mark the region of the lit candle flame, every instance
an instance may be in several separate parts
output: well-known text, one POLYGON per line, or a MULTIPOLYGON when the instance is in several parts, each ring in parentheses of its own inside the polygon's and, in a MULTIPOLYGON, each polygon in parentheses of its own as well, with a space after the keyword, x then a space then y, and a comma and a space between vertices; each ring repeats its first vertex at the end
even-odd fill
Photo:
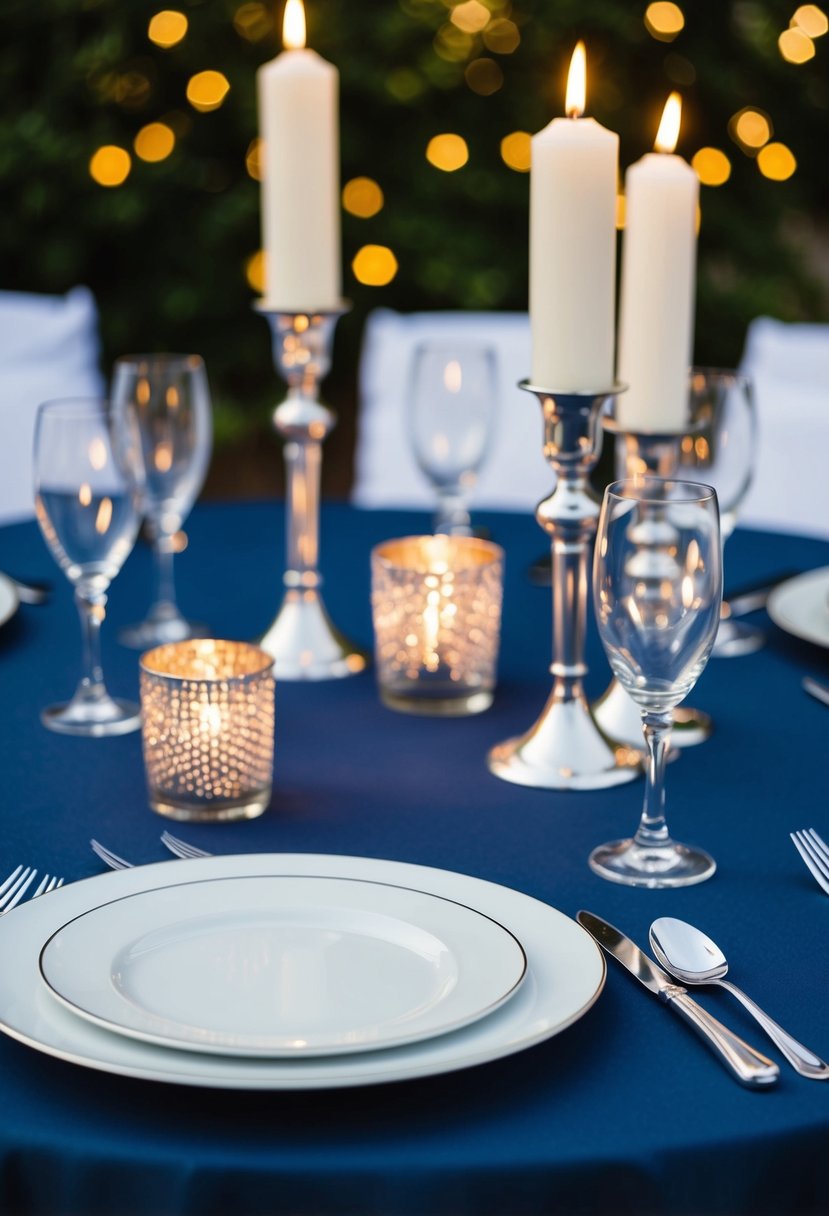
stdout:
POLYGON ((568 75, 565 107, 568 117, 577 118, 584 114, 586 103, 586 58, 585 45, 583 41, 579 41, 573 51, 568 75))
POLYGON ((671 153, 675 150, 678 140, 681 118, 681 98, 678 93, 672 92, 666 101, 655 142, 655 151, 663 153, 671 153))
POLYGON ((301 0, 287 0, 284 12, 283 25, 283 44, 286 49, 303 49, 306 44, 306 26, 304 6, 301 0))

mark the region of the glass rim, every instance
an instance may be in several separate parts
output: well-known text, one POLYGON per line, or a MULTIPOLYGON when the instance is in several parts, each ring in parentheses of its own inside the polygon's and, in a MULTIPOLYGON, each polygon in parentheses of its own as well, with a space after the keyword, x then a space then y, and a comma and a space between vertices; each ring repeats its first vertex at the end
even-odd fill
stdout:
POLYGON ((137 367, 143 364, 155 368, 167 368, 181 365, 187 370, 204 368, 204 361, 201 355, 193 353, 157 352, 149 353, 126 354, 119 356, 115 359, 113 367, 137 367))
POLYGON ((110 398, 106 396, 84 395, 80 394, 74 396, 51 398, 40 403, 37 408, 38 415, 44 415, 48 413, 59 413, 69 415, 74 413, 78 416, 89 416, 106 414, 112 411, 112 403, 110 398))
POLYGON ((158 645, 143 653, 139 659, 139 667, 141 672, 158 679, 176 683, 197 683, 211 686, 224 683, 242 684, 272 672, 275 661, 274 657, 254 643, 222 638, 192 638, 158 645), (260 665, 252 670, 224 675, 186 674, 163 667, 164 659, 169 656, 171 651, 183 651, 190 648, 194 659, 198 657, 198 651, 208 646, 216 648, 217 644, 260 656, 260 665))
POLYGON ((412 355, 413 359, 424 353, 438 353, 450 355, 472 353, 494 359, 496 354, 496 347, 491 343, 470 337, 454 340, 447 338, 430 339, 426 338, 418 341, 413 349, 412 355))
POLYGON ((605 498, 613 498, 619 501, 665 503, 686 503, 710 501, 718 501, 715 488, 706 483, 676 478, 661 478, 650 476, 639 475, 631 478, 619 479, 607 485, 604 492, 605 498), (681 488, 681 492, 670 497, 666 494, 648 493, 655 490, 659 487, 681 488), (624 490, 640 492, 621 492, 624 490))
POLYGON ((504 549, 494 542, 473 536, 457 536, 441 533, 433 533, 391 538, 378 543, 371 549, 371 559, 381 565, 386 570, 392 571, 405 570, 426 575, 436 572, 428 560, 404 564, 391 558, 389 551, 411 549, 415 551, 423 548, 423 542, 442 540, 467 553, 475 552, 482 558, 452 570, 456 574, 465 574, 499 562, 503 563, 505 555, 504 549))
POLYGON ((704 365, 693 365, 689 372, 689 380, 693 388, 695 378, 702 376, 736 384, 751 385, 751 376, 738 369, 704 365))

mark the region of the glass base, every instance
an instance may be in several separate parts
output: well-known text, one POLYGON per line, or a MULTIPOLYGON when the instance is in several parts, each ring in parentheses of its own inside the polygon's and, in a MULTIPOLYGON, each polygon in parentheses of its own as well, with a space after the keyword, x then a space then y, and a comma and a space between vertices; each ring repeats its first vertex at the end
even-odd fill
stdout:
POLYGON ((692 885, 704 881, 713 875, 717 864, 705 851, 668 840, 660 845, 640 845, 633 838, 601 845, 589 855, 589 867, 601 877, 620 884, 648 888, 668 888, 692 885))
POLYGON ((493 701, 493 693, 489 691, 477 691, 464 696, 444 697, 427 697, 422 694, 408 695, 393 692, 381 687, 379 691, 382 703, 393 710, 411 714, 433 716, 460 716, 471 715, 482 712, 489 708, 493 701))
POLYGON ((42 725, 54 732, 77 736, 100 737, 125 734, 139 729, 141 725, 141 712, 138 704, 105 696, 91 700, 76 699, 66 704, 51 706, 41 712, 42 725))
POLYGON ((248 793, 235 800, 190 802, 183 800, 177 800, 161 791, 150 792, 150 805, 153 811, 165 817, 181 821, 196 822, 214 822, 252 819, 261 816, 268 806, 271 796, 271 785, 248 793))
POLYGON ((736 657, 756 652, 764 646, 766 641, 766 634, 759 628, 737 621, 727 619, 720 622, 714 647, 712 653, 712 657, 725 658, 736 657))
POLYGON ((163 644, 210 636, 210 631, 206 625, 189 621, 178 615, 168 617, 149 617, 139 623, 125 627, 118 633, 118 639, 121 644, 129 648, 144 651, 163 644))

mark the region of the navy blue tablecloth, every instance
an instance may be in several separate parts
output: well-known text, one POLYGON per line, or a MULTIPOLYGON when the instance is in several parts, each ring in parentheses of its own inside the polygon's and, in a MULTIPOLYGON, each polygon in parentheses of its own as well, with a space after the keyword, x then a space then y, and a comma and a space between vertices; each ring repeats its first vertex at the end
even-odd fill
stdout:
MULTIPOLYGON (((784 1064, 777 1088, 760 1094, 740 1088, 681 1023, 610 961, 606 988, 592 1011, 562 1035, 513 1057, 446 1076, 344 1091, 259 1094, 191 1089, 92 1073, 0 1037, 0 1209, 5 1213, 390 1213, 825 1213, 825 1157, 829 1142, 829 1086, 800 1079, 784 1064)), ((517 888, 572 915, 582 906, 600 913, 645 944, 651 919, 669 914, 695 921, 726 949, 733 978, 804 1042, 829 1058, 829 902, 809 877, 788 838, 789 829, 812 825, 829 832, 826 768, 829 711, 800 691, 804 673, 828 675, 827 653, 770 626, 767 647, 751 657, 711 660, 689 701, 712 714, 717 729, 706 745, 685 753, 669 770, 668 820, 676 836, 707 847, 720 866, 712 881, 675 893, 631 890, 600 881, 585 865, 591 847, 635 828, 642 794, 641 781, 600 793, 557 793, 511 786, 490 775, 483 760, 489 746, 532 725, 549 693, 550 593, 530 584, 525 569, 546 543, 532 518, 491 514, 480 519, 507 551, 507 572, 499 689, 494 706, 483 715, 449 721, 394 714, 379 704, 372 672, 338 682, 278 685, 274 796, 267 814, 252 823, 189 826, 184 835, 214 852, 302 851, 373 856, 454 869, 517 888)), ((147 809, 139 736, 87 741, 50 734, 38 723, 39 708, 72 692, 80 645, 70 589, 54 568, 34 523, 0 530, 0 570, 55 581, 49 606, 23 609, 0 631, 2 871, 23 860, 72 880, 100 871, 87 842, 94 835, 135 862, 162 860, 161 820, 147 809)), ((249 638, 264 630, 279 603, 284 548, 280 505, 200 506, 189 521, 190 548, 178 560, 181 605, 221 636, 249 638)), ((380 539, 428 530, 425 516, 328 506, 323 511, 322 550, 326 602, 340 629, 370 647, 369 548, 380 539)), ((739 530, 726 546, 726 584, 829 565, 829 544, 739 530)), ((143 613, 150 590, 150 554, 140 545, 113 586, 103 646, 111 691, 137 696, 137 655, 117 646, 117 629, 143 613)), ((703 993, 705 1005, 762 1048, 761 1032, 725 993, 703 993)), ((590 627, 588 692, 598 696, 608 681, 608 667, 590 627)))

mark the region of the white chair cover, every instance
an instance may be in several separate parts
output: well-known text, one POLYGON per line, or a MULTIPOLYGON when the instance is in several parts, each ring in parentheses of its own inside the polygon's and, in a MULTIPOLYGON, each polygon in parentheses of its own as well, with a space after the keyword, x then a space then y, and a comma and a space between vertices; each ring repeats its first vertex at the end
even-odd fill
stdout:
POLYGON ((86 287, 77 287, 64 296, 54 296, 0 292, 0 523, 33 516, 32 451, 34 420, 38 405, 47 400, 67 396, 100 396, 106 388, 99 364, 98 313, 93 295, 86 287))
POLYGON ((495 351, 498 383, 498 419, 488 455, 470 499, 471 507, 531 511, 550 492, 555 479, 542 454, 543 432, 541 410, 535 397, 517 388, 518 381, 530 375, 531 351, 529 321, 525 313, 437 312, 402 314, 380 308, 369 315, 365 328, 360 367, 360 394, 353 502, 362 507, 433 508, 435 494, 417 466, 409 446, 406 401, 414 350, 422 341, 476 341, 489 345, 495 351))
POLYGON ((770 530, 798 532, 829 537, 829 325, 787 323, 761 316, 750 324, 740 370, 753 380, 758 417, 759 449, 755 478, 739 514, 739 523, 770 530))

